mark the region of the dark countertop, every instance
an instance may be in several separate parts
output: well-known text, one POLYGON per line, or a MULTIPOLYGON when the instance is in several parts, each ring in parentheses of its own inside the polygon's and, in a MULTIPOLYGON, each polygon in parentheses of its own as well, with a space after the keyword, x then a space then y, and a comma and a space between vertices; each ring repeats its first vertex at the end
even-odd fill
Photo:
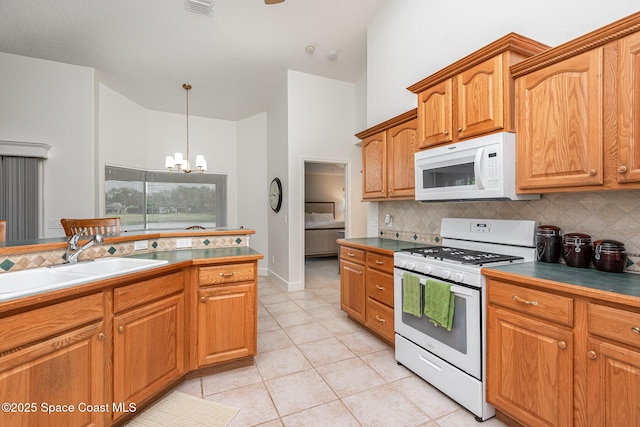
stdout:
POLYGON ((240 247, 209 248, 203 249, 183 249, 171 251, 163 251, 132 255, 126 257, 133 258, 167 260, 170 264, 187 261, 191 261, 197 264, 199 260, 215 260, 225 258, 241 258, 262 259, 264 255, 245 245, 240 247))
POLYGON ((640 298, 640 274, 624 273, 613 273, 600 271, 594 268, 575 268, 559 263, 529 262, 525 263, 493 267, 486 267, 482 269, 483 274, 492 277, 503 276, 499 273, 515 274, 527 278, 586 288, 586 290, 600 292, 607 292, 640 298))
POLYGON ((337 244, 345 244, 362 247, 364 249, 380 249, 385 251, 394 252, 409 248, 415 248, 429 246, 427 244, 390 239, 373 237, 369 238, 356 238, 338 239, 337 244))

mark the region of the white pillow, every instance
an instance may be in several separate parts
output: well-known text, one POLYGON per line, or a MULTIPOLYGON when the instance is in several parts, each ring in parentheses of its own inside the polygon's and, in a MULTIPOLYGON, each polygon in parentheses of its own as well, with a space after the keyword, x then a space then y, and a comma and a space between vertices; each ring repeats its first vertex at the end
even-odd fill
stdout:
POLYGON ((311 214, 313 222, 330 222, 334 221, 334 218, 332 213, 313 213, 311 214))

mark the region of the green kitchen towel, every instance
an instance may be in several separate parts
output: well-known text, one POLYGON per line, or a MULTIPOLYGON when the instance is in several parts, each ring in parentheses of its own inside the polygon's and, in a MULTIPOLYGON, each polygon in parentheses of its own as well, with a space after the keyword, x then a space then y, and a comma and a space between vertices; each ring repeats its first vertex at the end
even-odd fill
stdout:
POLYGON ((414 315, 420 319, 422 316, 422 311, 421 288, 419 276, 404 271, 403 278, 403 291, 402 308, 403 312, 414 315))
POLYGON ((427 279, 425 290, 425 304, 424 313, 434 325, 444 327, 449 331, 451 331, 454 313, 454 306, 455 294, 450 291, 451 285, 448 283, 427 279))

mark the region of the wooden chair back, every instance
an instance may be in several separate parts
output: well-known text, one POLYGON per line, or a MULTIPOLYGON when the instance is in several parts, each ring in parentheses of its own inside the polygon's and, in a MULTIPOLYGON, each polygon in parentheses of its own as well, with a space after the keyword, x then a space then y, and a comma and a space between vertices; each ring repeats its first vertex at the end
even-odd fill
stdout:
POLYGON ((6 220, 0 220, 0 242, 6 242, 6 220))
POLYGON ((115 234, 120 232, 120 218, 116 217, 112 217, 108 218, 75 219, 65 218, 61 219, 61 223, 67 236, 72 236, 80 232, 84 235, 93 235, 100 234, 102 235, 115 234))

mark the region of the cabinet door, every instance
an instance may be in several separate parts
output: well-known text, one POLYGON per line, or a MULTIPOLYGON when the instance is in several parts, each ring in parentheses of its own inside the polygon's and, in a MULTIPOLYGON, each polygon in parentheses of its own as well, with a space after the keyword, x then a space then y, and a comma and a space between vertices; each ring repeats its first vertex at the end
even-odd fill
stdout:
POLYGON ((388 195, 390 198, 399 197, 413 197, 415 193, 414 154, 417 150, 417 120, 415 119, 390 129, 387 136, 387 146, 388 168, 387 174, 388 180, 388 195))
MULTIPOLYGON (((113 367, 114 373, 113 390, 115 402, 126 402, 125 407, 131 403, 137 404, 177 379, 185 372, 184 309, 183 295, 179 294, 144 306, 114 318, 114 350, 113 367)), ((126 413, 113 413, 115 419, 126 413)))
POLYGON ((635 33, 620 40, 618 52, 619 57, 618 88, 619 99, 618 108, 618 159, 617 165, 618 182, 622 183, 631 182, 640 182, 640 33, 635 33))
POLYGON ((602 84, 602 70, 603 56, 602 49, 596 49, 522 76, 516 80, 517 116, 517 182, 519 190, 601 185, 603 181, 602 84))
POLYGON ((462 72, 456 76, 457 104, 457 128, 458 140, 499 130, 504 128, 503 68, 502 63, 502 54, 462 72))
POLYGON ((592 427, 621 426, 636 427, 640 425, 640 352, 630 350, 614 344, 594 339, 589 339, 588 354, 582 356, 590 359, 588 363, 587 390, 588 425, 592 427))
POLYGON ((101 405, 108 405, 106 411, 112 411, 110 401, 105 394, 105 362, 109 353, 105 347, 105 337, 102 321, 85 326, 25 348, 0 355, 0 401, 16 405, 0 412, 0 426, 101 426, 106 424, 105 412, 88 412, 86 406, 80 408, 78 404, 101 405), (47 405, 75 405, 73 411, 66 411, 60 406, 57 412, 46 413, 47 405))
POLYGON ((257 329, 255 283, 249 283, 232 285, 216 286, 199 290, 198 316, 198 338, 197 347, 198 363, 199 367, 215 363, 255 355, 257 346, 257 329))
POLYGON ((554 427, 571 426, 573 417, 573 348, 572 333, 562 328, 505 310, 490 306, 488 321, 487 400, 520 423, 529 426, 543 426, 554 427))
POLYGON ((386 159, 386 131, 384 131, 366 138, 362 142, 363 168, 363 199, 384 198, 387 192, 386 159))
POLYGON ((341 260, 340 264, 341 286, 341 308, 353 318, 363 323, 365 322, 365 281, 364 266, 355 264, 341 260))
POLYGON ((429 88, 418 94, 418 144, 420 149, 424 149, 433 146, 444 143, 451 142, 453 137, 452 126, 452 79, 448 79, 429 88))

